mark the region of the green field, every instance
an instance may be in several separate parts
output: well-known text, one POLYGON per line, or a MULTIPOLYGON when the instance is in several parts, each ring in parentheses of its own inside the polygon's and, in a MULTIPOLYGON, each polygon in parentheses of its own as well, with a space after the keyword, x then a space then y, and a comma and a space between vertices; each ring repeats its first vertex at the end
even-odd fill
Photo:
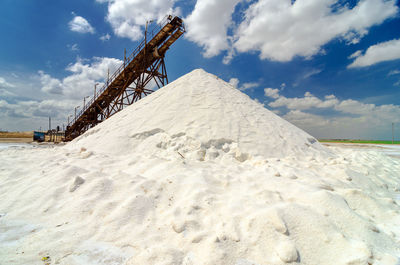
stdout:
MULTIPOLYGON (((341 139, 319 139, 320 142, 324 142, 343 143, 353 143, 370 144, 392 144, 392 141, 384 140, 359 140, 341 139)), ((400 144, 400 141, 394 141, 393 145, 394 144, 400 144)))

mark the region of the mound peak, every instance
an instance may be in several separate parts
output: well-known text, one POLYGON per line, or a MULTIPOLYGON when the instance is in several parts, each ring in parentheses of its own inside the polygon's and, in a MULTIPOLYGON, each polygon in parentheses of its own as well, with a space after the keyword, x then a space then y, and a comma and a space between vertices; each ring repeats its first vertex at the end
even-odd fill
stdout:
POLYGON ((194 150, 223 149, 230 150, 234 147, 236 154, 240 153, 239 157, 244 155, 244 161, 247 155, 269 157, 282 157, 290 155, 314 155, 318 153, 325 152, 325 148, 313 137, 275 114, 226 82, 214 75, 208 73, 202 69, 196 69, 130 106, 87 132, 73 141, 71 145, 83 146, 94 151, 109 153, 128 153, 133 151, 158 152, 162 149, 172 148, 186 153, 194 150))

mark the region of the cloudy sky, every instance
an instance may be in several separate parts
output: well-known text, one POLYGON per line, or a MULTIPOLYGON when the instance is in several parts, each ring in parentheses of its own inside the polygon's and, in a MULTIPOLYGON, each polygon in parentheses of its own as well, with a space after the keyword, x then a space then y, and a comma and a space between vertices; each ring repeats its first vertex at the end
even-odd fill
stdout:
POLYGON ((392 139, 392 123, 395 123, 395 137, 400 140, 400 3, 395 0, 169 0, 44 0, 38 1, 2 0, 0 18, 0 130, 31 130, 48 127, 48 117, 52 116, 53 126, 65 124, 69 115, 73 114, 75 106, 82 105, 84 97, 92 95, 94 84, 103 82, 109 68, 111 72, 120 65, 124 50, 132 51, 142 38, 146 21, 162 19, 167 14, 180 15, 184 20, 187 32, 168 50, 166 58, 167 70, 171 81, 197 68, 201 68, 222 78, 282 117, 319 138, 392 139))

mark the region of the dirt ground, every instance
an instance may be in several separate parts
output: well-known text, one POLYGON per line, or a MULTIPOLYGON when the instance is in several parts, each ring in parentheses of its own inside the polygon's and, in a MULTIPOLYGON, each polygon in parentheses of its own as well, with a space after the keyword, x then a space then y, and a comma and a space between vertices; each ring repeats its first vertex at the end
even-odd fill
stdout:
POLYGON ((24 132, 0 132, 0 139, 3 138, 33 138, 33 131, 28 131, 24 132))
POLYGON ((33 138, 32 137, 26 138, 1 138, 0 136, 0 143, 28 143, 33 141, 33 138))

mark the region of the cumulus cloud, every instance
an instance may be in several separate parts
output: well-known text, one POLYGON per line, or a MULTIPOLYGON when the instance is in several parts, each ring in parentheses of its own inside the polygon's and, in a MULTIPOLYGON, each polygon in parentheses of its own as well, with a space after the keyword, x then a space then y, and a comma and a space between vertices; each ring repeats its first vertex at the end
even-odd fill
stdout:
POLYGON ((349 68, 364 67, 373 65, 381 62, 395 60, 400 59, 400 39, 392 40, 374 45, 368 48, 365 54, 357 53, 353 54, 355 59, 348 67, 349 68))
POLYGON ((278 94, 279 90, 275 89, 267 88, 265 91, 265 95, 269 97, 276 99, 268 104, 269 106, 275 108, 281 107, 285 107, 291 110, 305 110, 313 108, 329 108, 335 106, 339 102, 337 98, 333 95, 328 95, 322 100, 308 92, 307 91, 303 97, 288 98, 278 94))
POLYGON ((234 87, 242 91, 243 91, 254 88, 259 86, 259 83, 255 82, 251 82, 243 83, 243 84, 239 86, 240 81, 239 80, 238 78, 231 78, 229 81, 230 84, 234 87))
POLYGON ((245 13, 245 19, 240 25, 236 35, 237 40, 234 45, 238 51, 243 52, 254 50, 259 51, 261 59, 268 59, 276 61, 290 61, 295 56, 309 57, 321 52, 321 46, 338 37, 342 37, 351 43, 365 35, 369 27, 381 23, 386 19, 395 15, 397 11, 396 1, 374 0, 359 1, 355 7, 351 8, 345 5, 334 8, 332 7, 340 1, 328 0, 298 0, 294 2, 289 0, 260 0, 250 6, 245 13))
POLYGON ((17 96, 12 92, 8 90, 15 87, 15 85, 10 83, 5 80, 5 78, 1 77, 0 78, 0 97, 6 98, 11 97, 17 96))
POLYGON ((392 122, 399 123, 398 115, 400 114, 400 107, 393 105, 386 105, 378 106, 374 105, 374 108, 368 112, 361 115, 345 115, 325 116, 299 110, 292 110, 282 116, 290 122, 307 131, 316 137, 321 138, 338 138, 345 139, 349 138, 356 139, 391 139, 391 126, 392 122))
POLYGON ((328 125, 332 122, 327 119, 323 117, 322 116, 304 112, 300 110, 290 110, 289 112, 284 115, 284 118, 289 121, 293 123, 299 125, 300 123, 302 128, 308 128, 323 127, 328 125))
POLYGON ((243 91, 254 88, 259 86, 259 83, 255 82, 247 82, 249 83, 245 83, 238 89, 242 91, 243 91))
POLYGON ((234 12, 235 6, 242 0, 197 0, 194 10, 185 20, 187 27, 187 32, 186 37, 204 48, 204 57, 211 57, 219 54, 221 51, 229 49, 232 37, 229 37, 227 33, 228 28, 232 26, 232 13, 234 12))
POLYGON ((111 75, 123 62, 113 58, 103 58, 95 57, 89 60, 85 59, 77 59, 77 61, 67 66, 66 69, 70 74, 64 78, 58 79, 43 71, 39 71, 36 77, 26 83, 22 83, 16 84, 16 89, 20 93, 16 95, 11 95, 0 88, 0 96, 4 96, 0 101, 0 125, 2 129, 11 130, 29 130, 43 128, 47 129, 48 117, 52 117, 52 124, 57 125, 66 124, 68 115, 73 114, 74 107, 82 104, 82 100, 84 96, 92 96, 95 82, 102 84, 107 77, 107 72, 109 68, 111 75), (33 92, 29 95, 26 90, 29 86, 33 92), (31 82, 37 82, 32 87, 31 82), (34 90, 40 87, 40 91, 34 90), (21 86, 26 88, 20 89, 21 86))
POLYGON ((361 38, 367 34, 370 27, 381 23, 385 20, 395 16, 398 10, 395 0, 366 0, 360 1, 353 7, 338 0, 260 0, 256 1, 224 0, 217 1, 211 0, 198 0, 193 11, 185 20, 188 31, 185 37, 203 47, 205 57, 211 57, 227 51, 224 62, 229 62, 237 52, 248 52, 255 51, 260 53, 260 58, 283 62, 292 60, 296 56, 308 58, 323 52, 321 47, 336 38, 340 38, 347 44, 353 44, 359 42, 361 38), (249 5, 242 15, 243 20, 238 22, 232 20, 232 15, 235 11, 235 7, 241 2, 249 5))
POLYGON ((43 129, 47 129, 48 117, 52 117, 52 123, 54 126, 65 124, 67 120, 67 116, 76 105, 76 101, 65 99, 62 100, 52 99, 50 100, 24 100, 26 101, 19 100, 12 103, 8 102, 5 100, 0 100, 0 117, 2 129, 11 130, 29 130, 42 128, 43 129))
POLYGON ((18 118, 29 117, 28 114, 28 112, 23 107, 18 104, 11 104, 5 100, 0 100, 0 118, 1 116, 5 117, 18 118))
POLYGON ((167 15, 170 14, 179 14, 180 12, 178 8, 174 8, 175 0, 154 0, 150 1, 146 0, 96 0, 97 2, 104 3, 108 3, 108 9, 107 20, 111 25, 114 31, 115 35, 129 38, 134 41, 141 39, 143 37, 142 28, 146 25, 146 21, 154 20, 159 21, 167 15))
POLYGON ((25 80, 19 79, 19 81, 12 84, 8 82, 7 83, 3 77, 0 81, 8 87, 12 86, 15 93, 11 93, 6 89, 0 88, 0 128, 8 130, 28 130, 37 129, 40 127, 47 129, 48 117, 52 116, 52 124, 59 125, 65 124, 69 115, 74 114, 74 106, 82 105, 84 96, 92 96, 94 91, 94 85, 98 82, 97 91, 102 87, 107 79, 107 75, 108 69, 111 76, 118 67, 122 66, 123 61, 113 58, 106 58, 94 57, 90 59, 85 59, 79 58, 74 62, 68 65, 65 69, 69 74, 63 78, 57 78, 44 71, 38 71, 37 75, 30 77, 25 80))
POLYGON ((285 119, 317 137, 330 138, 375 138, 389 139, 390 134, 389 125, 393 122, 397 123, 400 122, 400 106, 391 104, 381 105, 367 104, 357 100, 350 99, 340 100, 334 95, 327 95, 322 98, 317 97, 307 91, 303 97, 289 98, 279 94, 279 89, 266 88, 265 95, 273 100, 267 104, 273 110, 278 107, 289 110, 282 115, 285 119), (328 115, 323 113, 331 113, 328 115))
POLYGON ((40 77, 40 81, 42 85, 42 91, 45 92, 53 94, 62 94, 63 89, 62 84, 58 79, 54 78, 53 78, 49 75, 44 73, 43 71, 39 71, 38 73, 40 77))
POLYGON ((74 64, 71 64, 65 69, 71 73, 71 74, 61 80, 50 76, 42 71, 39 71, 40 78, 42 85, 42 91, 55 94, 62 94, 72 99, 82 98, 85 96, 92 95, 93 89, 95 83, 101 82, 107 78, 108 71, 109 69, 110 75, 122 64, 122 61, 114 58, 105 58, 95 57, 91 60, 78 59, 74 64))
POLYGON ((276 99, 279 98, 279 89, 267 88, 265 88, 264 91, 265 96, 268 97, 276 99))
MULTIPOLYGON (((41 91, 35 91, 31 95, 27 95, 25 90, 19 89, 20 95, 14 95, 11 101, 11 97, 8 93, 5 98, 0 100, 0 113, 1 127, 10 130, 28 130, 37 129, 40 127, 47 129, 47 117, 52 116, 52 124, 61 125, 66 123, 68 115, 73 113, 74 107, 82 104, 82 100, 84 96, 92 96, 95 82, 102 84, 107 78, 107 73, 109 68, 111 75, 123 62, 113 58, 103 58, 95 57, 91 59, 82 59, 78 58, 77 61, 67 66, 66 69, 69 73, 65 78, 58 79, 43 71, 39 71, 36 77, 29 82, 39 82, 32 87, 28 84, 17 84, 18 86, 31 87, 32 90, 38 87, 41 91)), ((0 89, 0 95, 6 93, 0 89)))
POLYGON ((86 19, 80 16, 75 16, 69 23, 69 27, 71 31, 82 33, 92 33, 92 35, 95 31, 94 29, 86 19))

